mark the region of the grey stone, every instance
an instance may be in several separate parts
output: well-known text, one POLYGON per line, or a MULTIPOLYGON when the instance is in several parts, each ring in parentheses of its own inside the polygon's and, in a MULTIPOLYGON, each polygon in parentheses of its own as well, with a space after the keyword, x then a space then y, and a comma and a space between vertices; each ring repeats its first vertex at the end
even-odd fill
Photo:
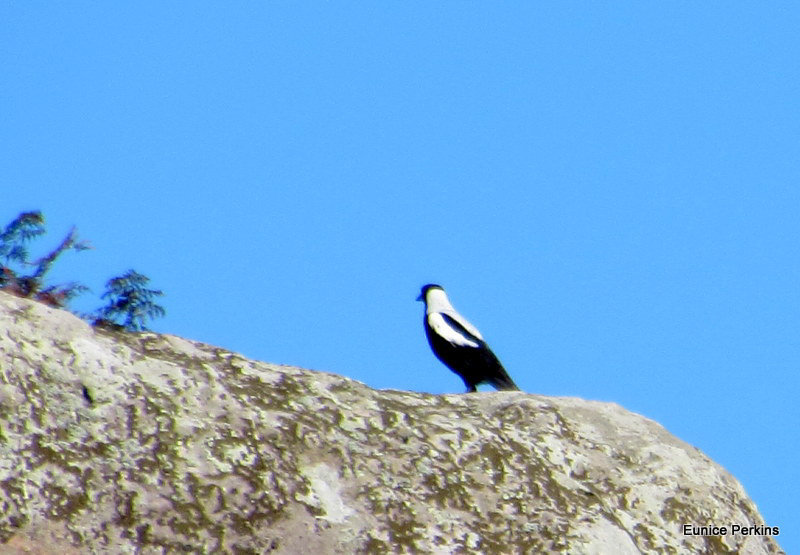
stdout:
POLYGON ((652 421, 613 404, 512 392, 440 395, 374 389, 341 376, 250 360, 223 349, 169 335, 94 329, 71 314, 0 292, 0 550, 9 553, 381 553, 385 552, 474 553, 781 553, 774 537, 734 535, 704 537, 683 535, 682 525, 764 525, 763 520, 740 484, 723 468, 652 421))

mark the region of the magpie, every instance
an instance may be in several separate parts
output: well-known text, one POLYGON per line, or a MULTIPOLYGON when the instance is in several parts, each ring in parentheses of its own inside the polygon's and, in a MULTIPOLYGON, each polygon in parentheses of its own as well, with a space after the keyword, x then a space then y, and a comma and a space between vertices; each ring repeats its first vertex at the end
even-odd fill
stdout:
POLYGON ((519 390, 502 365, 483 339, 479 331, 454 309, 442 287, 436 284, 428 284, 423 286, 417 301, 424 301, 426 307, 424 319, 424 327, 429 344, 436 357, 455 373, 461 377, 467 388, 467 392, 477 392, 476 385, 487 382, 499 390, 519 390))

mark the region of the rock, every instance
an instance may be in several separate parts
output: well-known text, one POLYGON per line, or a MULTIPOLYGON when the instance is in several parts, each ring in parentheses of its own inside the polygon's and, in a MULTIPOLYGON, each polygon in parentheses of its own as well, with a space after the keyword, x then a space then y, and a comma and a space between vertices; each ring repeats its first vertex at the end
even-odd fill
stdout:
POLYGON ((592 553, 697 552, 781 553, 774 537, 753 535, 684 536, 682 525, 764 525, 756 508, 735 478, 696 449, 673 437, 658 424, 613 404, 512 392, 445 395, 376 390, 341 376, 249 360, 223 349, 167 335, 95 329, 69 313, 0 292, 0 549, 10 553, 355 553, 372 552, 491 553, 592 553))

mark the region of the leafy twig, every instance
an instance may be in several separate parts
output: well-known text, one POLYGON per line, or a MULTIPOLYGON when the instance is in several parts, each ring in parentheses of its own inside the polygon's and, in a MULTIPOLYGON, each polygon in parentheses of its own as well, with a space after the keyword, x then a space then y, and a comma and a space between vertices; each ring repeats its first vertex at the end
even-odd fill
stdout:
POLYGON ((108 304, 97 311, 97 316, 94 322, 97 325, 112 323, 130 331, 141 331, 148 330, 144 323, 148 320, 164 316, 166 312, 163 307, 155 303, 154 299, 163 295, 163 291, 146 288, 150 279, 132 269, 122 275, 111 279, 106 283, 106 290, 100 298, 108 299, 108 304))

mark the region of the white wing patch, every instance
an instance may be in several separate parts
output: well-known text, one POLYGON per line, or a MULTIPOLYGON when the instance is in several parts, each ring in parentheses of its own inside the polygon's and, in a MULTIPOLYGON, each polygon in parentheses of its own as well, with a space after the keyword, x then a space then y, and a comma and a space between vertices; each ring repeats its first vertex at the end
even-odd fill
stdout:
MULTIPOLYGON (((428 315, 428 322, 433 331, 451 344, 461 346, 478 348, 480 345, 471 338, 449 325, 445 320, 441 313, 432 313, 428 315)), ((464 325, 463 318, 458 318, 459 323, 463 325, 470 333, 474 328, 470 324, 464 325)), ((481 334, 474 333, 479 339, 481 334)), ((451 318, 455 319, 452 314, 448 314, 451 318)))
POLYGON ((483 338, 480 332, 469 322, 462 316, 454 310, 445 310, 440 311, 460 324, 464 328, 472 335, 483 341, 483 338))

